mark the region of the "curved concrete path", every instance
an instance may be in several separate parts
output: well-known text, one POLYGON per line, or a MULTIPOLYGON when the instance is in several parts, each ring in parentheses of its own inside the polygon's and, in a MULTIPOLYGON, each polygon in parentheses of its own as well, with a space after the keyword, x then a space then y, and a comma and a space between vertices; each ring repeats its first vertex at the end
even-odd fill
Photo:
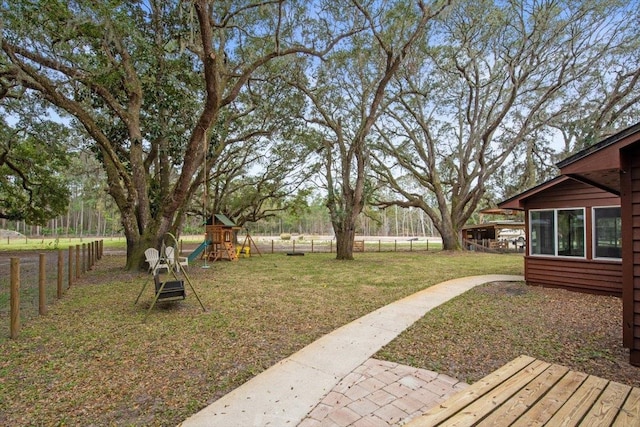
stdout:
POLYGON ((363 365, 376 352, 432 309, 476 286, 494 281, 524 281, 523 276, 503 275, 481 275, 450 280, 430 287, 381 308, 350 323, 324 336, 287 358, 279 362, 184 421, 181 425, 185 427, 202 426, 246 427, 255 426, 296 426, 348 375, 363 365))

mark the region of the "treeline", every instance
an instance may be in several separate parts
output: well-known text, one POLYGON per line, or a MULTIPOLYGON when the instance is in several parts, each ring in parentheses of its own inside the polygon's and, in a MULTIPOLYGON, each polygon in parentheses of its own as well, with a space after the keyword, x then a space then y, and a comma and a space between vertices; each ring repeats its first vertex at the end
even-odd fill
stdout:
MULTIPOLYGON (((105 195, 104 200, 73 200, 67 213, 48 221, 47 225, 41 226, 28 224, 24 221, 11 221, 4 219, 0 220, 0 229, 13 231, 29 237, 106 236, 123 236, 120 218, 116 209, 107 210, 109 199, 105 195)), ((385 209, 369 209, 359 216, 356 234, 367 236, 437 236, 438 233, 430 219, 423 211, 413 208, 400 208, 396 206, 385 209)), ((332 235, 333 231, 330 219, 325 206, 318 200, 307 206, 301 214, 284 213, 280 215, 245 224, 243 228, 254 235, 275 236, 285 233, 291 233, 303 235, 332 235)), ((203 233, 203 218, 192 215, 187 217, 182 231, 183 235, 196 235, 203 233)))

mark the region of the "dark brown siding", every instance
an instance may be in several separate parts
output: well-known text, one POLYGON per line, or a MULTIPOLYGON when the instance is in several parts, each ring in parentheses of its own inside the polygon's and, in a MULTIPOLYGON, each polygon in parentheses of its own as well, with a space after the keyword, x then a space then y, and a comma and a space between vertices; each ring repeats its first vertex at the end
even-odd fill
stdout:
POLYGON ((621 151, 623 173, 621 177, 621 182, 623 241, 623 326, 624 335, 623 339, 625 346, 630 348, 630 363, 640 367, 640 147, 621 151))
POLYGON ((571 290, 593 293, 622 296, 622 263, 613 261, 600 261, 581 259, 571 259, 552 257, 527 256, 525 260, 525 277, 528 284, 559 287, 571 290))
POLYGON ((597 206, 611 206, 620 205, 620 198, 601 189, 573 180, 566 180, 526 200, 525 205, 527 213, 526 220, 528 228, 528 210, 533 209, 576 208, 585 208, 586 246, 586 259, 573 259, 569 258, 528 256, 525 259, 525 278, 527 283, 547 286, 551 286, 586 292, 616 295, 622 296, 622 262, 612 261, 592 260, 592 215, 591 208, 597 206))
POLYGON ((525 205, 526 210, 533 209, 562 208, 604 206, 620 205, 620 198, 610 193, 595 187, 573 180, 567 180, 556 185, 541 193, 526 200, 525 205))

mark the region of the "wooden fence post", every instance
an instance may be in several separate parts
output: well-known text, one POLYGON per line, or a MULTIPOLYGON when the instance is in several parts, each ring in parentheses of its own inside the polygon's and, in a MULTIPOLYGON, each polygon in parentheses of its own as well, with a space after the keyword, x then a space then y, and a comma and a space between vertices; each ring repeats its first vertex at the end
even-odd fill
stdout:
POLYGON ((314 253, 314 242, 315 241, 311 240, 311 253, 314 253))
POLYGON ((82 243, 82 262, 81 273, 84 274, 85 274, 87 270, 86 265, 87 267, 86 250, 86 243, 82 243))
POLYGON ((381 252, 381 240, 379 240, 378 243, 378 252, 381 252))
POLYGON ((275 253, 274 252, 274 241, 272 238, 271 243, 271 254, 275 253))
POLYGON ((11 339, 17 339, 20 329, 20 259, 16 257, 12 257, 10 260, 10 306, 10 335, 11 339))
POLYGON ((70 245, 68 249, 68 288, 72 288, 71 287, 73 283, 73 258, 74 250, 73 245, 70 245))
POLYGON ((46 254, 40 252, 39 257, 39 300, 39 315, 46 315, 46 291, 45 287, 46 277, 46 273, 45 269, 46 265, 46 254))
POLYGON ((76 252, 75 257, 76 263, 75 267, 76 273, 76 278, 77 280, 80 276, 80 268, 81 270, 80 263, 80 251, 81 246, 79 244, 77 245, 76 246, 76 252))
POLYGON ((92 270, 94 265, 94 258, 95 252, 94 247, 95 247, 94 243, 96 243, 93 241, 88 244, 88 248, 89 262, 88 270, 92 270))
POLYGON ((63 277, 63 252, 60 248, 60 250, 58 250, 57 267, 57 298, 60 299, 62 298, 63 288, 62 289, 63 277))

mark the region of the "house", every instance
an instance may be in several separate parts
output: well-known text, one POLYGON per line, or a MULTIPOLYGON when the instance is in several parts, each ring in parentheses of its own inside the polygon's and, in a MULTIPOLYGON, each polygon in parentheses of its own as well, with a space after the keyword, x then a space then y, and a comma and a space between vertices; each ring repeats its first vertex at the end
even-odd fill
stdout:
POLYGON ((525 278, 527 283, 595 293, 618 295, 623 298, 623 343, 630 351, 630 363, 640 367, 640 122, 558 163, 560 176, 526 191, 500 203, 499 208, 525 210, 525 227, 527 235, 525 258, 525 278))

